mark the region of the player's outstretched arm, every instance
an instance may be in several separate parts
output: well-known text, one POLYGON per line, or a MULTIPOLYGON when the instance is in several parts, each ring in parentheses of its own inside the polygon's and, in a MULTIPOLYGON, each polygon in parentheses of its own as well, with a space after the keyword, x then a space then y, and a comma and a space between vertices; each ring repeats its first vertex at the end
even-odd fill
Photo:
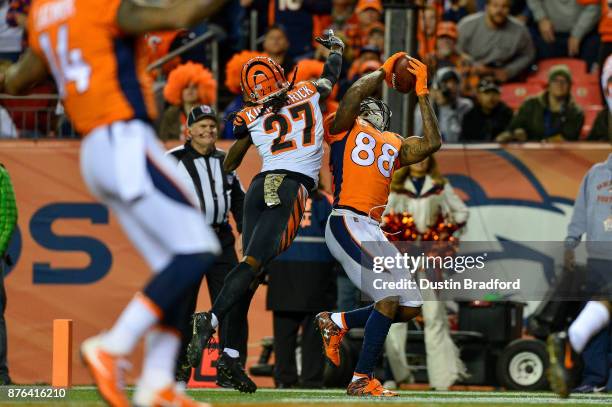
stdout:
POLYGON ((441 134, 438 125, 437 119, 429 99, 427 85, 427 66, 414 58, 410 58, 408 70, 416 77, 416 84, 415 89, 418 99, 419 107, 423 121, 423 137, 411 137, 405 138, 400 149, 400 161, 401 167, 419 162, 438 150, 441 146, 441 134))
POLYGON ((331 124, 329 130, 331 134, 335 134, 347 131, 354 125, 356 119, 359 114, 360 104, 365 98, 374 94, 379 88, 382 83, 385 79, 385 73, 382 68, 360 78, 349 88, 340 103, 333 122, 331 124))
POLYGON ((136 35, 152 31, 168 30, 184 28, 190 27, 200 22, 205 18, 213 14, 228 0, 179 0, 171 2, 169 5, 157 6, 146 4, 142 1, 130 0, 123 0, 120 6, 117 17, 117 23, 123 32, 136 35))
POLYGON ((223 165, 224 171, 227 173, 234 171, 238 168, 252 143, 251 136, 247 136, 237 140, 230 148, 224 160, 223 165))
POLYGON ((317 37, 315 40, 330 50, 330 52, 325 63, 321 77, 314 82, 320 95, 322 100, 326 99, 330 94, 333 88, 338 81, 341 72, 342 64, 342 58, 344 47, 343 41, 338 37, 334 35, 333 30, 327 30, 322 37, 317 37))
POLYGON ((42 81, 47 77, 48 73, 44 60, 36 54, 29 48, 21 57, 18 62, 10 66, 4 75, 0 74, 0 93, 5 92, 9 94, 16 95, 23 93, 38 82, 42 81))

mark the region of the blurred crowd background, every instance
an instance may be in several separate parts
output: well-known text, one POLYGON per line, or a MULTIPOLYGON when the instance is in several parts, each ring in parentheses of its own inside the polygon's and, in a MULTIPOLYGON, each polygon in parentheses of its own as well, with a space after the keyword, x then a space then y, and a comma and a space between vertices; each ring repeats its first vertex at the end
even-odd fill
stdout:
MULTIPOLYGON (((612 107, 607 106, 610 72, 606 74, 605 61, 612 51, 612 1, 603 0, 416 0, 418 7, 418 57, 429 65, 433 100, 445 142, 612 140, 612 107)), ((384 7, 382 0, 233 0, 213 19, 189 30, 154 33, 146 37, 150 75, 155 84, 160 113, 157 125, 159 137, 164 140, 186 138, 186 114, 192 106, 202 103, 214 105, 224 118, 242 107, 239 80, 241 66, 253 55, 268 54, 282 65, 289 79, 296 75, 296 81, 316 78, 321 74, 327 50, 312 40, 329 27, 341 36, 347 45, 341 80, 325 107, 328 113, 335 111, 342 95, 357 78, 380 67, 385 55, 384 7)), ((17 98, 0 94, 0 138, 78 137, 59 105, 53 82, 49 81, 32 90, 31 95, 17 98)), ((27 48, 27 16, 31 0, 0 0, 0 73, 27 48)), ((232 129, 222 122, 221 138, 233 139, 232 129)), ((421 132, 420 115, 415 115, 415 135, 421 132)))

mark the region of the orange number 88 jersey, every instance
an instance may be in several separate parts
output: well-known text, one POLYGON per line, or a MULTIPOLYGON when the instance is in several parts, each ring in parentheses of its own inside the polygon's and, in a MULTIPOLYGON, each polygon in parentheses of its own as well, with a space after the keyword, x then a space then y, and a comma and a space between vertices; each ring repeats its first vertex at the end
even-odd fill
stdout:
POLYGON ((381 132, 361 118, 357 118, 353 127, 347 132, 339 134, 330 134, 329 127, 334 120, 335 114, 331 114, 325 121, 325 139, 331 148, 330 159, 330 165, 333 181, 334 207, 345 207, 367 215, 372 215, 376 220, 383 211, 374 209, 386 205, 393 173, 399 166, 399 152, 402 141, 401 137, 395 133, 389 132, 381 132))

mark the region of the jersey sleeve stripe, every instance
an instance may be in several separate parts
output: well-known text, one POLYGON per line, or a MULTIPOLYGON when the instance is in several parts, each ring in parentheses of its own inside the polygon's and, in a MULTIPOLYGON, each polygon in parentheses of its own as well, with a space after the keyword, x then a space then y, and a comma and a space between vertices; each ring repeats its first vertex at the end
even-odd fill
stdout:
POLYGON ((136 39, 132 38, 115 38, 114 43, 114 49, 117 68, 118 79, 123 95, 133 110, 134 118, 149 122, 150 118, 148 114, 143 93, 141 88, 141 84, 138 77, 136 67, 136 60, 135 43, 136 39))

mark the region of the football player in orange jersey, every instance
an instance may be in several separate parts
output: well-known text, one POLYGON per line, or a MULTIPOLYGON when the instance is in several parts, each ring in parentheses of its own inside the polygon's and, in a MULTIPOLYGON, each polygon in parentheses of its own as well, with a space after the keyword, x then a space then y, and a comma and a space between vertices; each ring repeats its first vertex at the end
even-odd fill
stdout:
POLYGON ((146 351, 142 373, 134 394, 134 404, 140 406, 209 406, 190 400, 174 382, 174 373, 182 326, 190 321, 184 295, 193 285, 198 284, 219 251, 219 244, 214 233, 206 224, 194 198, 183 185, 174 163, 165 156, 165 149, 158 141, 151 123, 155 116, 151 85, 145 71, 143 34, 149 31, 184 28, 195 24, 216 11, 225 0, 179 0, 156 6, 134 0, 38 0, 32 3, 28 25, 30 49, 0 79, 0 90, 16 95, 52 73, 69 117, 79 132, 86 135, 81 145, 81 165, 83 177, 92 194, 110 207, 154 273, 152 278, 127 306, 111 329, 82 343, 81 353, 104 399, 112 406, 124 407, 131 405, 122 386, 127 357, 139 341, 146 333, 146 351))
POLYGON ((436 118, 428 97, 427 82, 427 66, 410 57, 408 70, 416 76, 416 92, 424 124, 424 136, 403 138, 387 130, 391 113, 385 103, 373 97, 385 80, 390 85, 394 64, 397 58, 404 57, 406 53, 397 53, 388 59, 382 68, 361 78, 347 91, 336 113, 329 116, 326 122, 326 140, 331 146, 330 162, 333 178, 334 208, 326 227, 326 241, 331 253, 338 260, 353 283, 375 301, 375 305, 343 313, 320 312, 317 319, 326 354, 333 364, 340 365, 339 347, 343 336, 349 329, 358 327, 365 328, 363 347, 347 394, 355 396, 396 396, 397 394, 386 389, 373 376, 373 371, 392 322, 406 322, 419 314, 422 301, 419 289, 404 285, 387 285, 388 289, 381 282, 396 284, 411 280, 410 273, 396 266, 375 270, 376 258, 394 258, 399 252, 388 242, 379 225, 380 217, 375 211, 383 209, 387 201, 393 170, 418 162, 440 149, 441 139, 436 118))

